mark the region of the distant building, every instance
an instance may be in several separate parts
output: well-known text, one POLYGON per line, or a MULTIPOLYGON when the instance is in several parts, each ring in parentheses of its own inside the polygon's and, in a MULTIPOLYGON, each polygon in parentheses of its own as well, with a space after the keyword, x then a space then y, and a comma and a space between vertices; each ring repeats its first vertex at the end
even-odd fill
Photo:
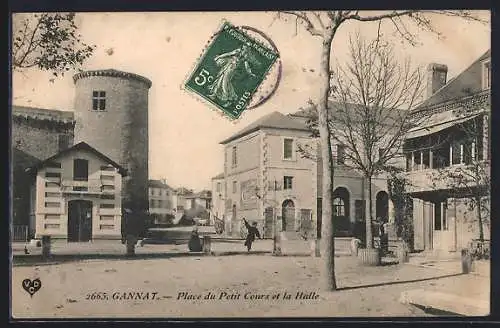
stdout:
POLYGON ((191 194, 185 195, 184 198, 186 202, 190 206, 187 206, 187 209, 196 208, 203 208, 207 210, 211 210, 212 192, 208 190, 204 190, 199 192, 191 194))
POLYGON ((316 162, 300 157, 296 151, 299 144, 310 144, 313 140, 308 129, 304 124, 277 112, 274 112, 259 119, 237 133, 221 142, 224 147, 224 182, 222 186, 224 198, 224 213, 226 220, 226 232, 237 236, 243 227, 242 218, 257 222, 260 229, 264 231, 264 236, 272 237, 274 213, 281 224, 282 230, 289 234, 289 238, 294 238, 298 229, 301 224, 314 225, 317 216, 316 209, 316 162))
POLYGON ((102 238, 107 239, 121 239, 121 199, 122 177, 127 173, 120 165, 84 142, 80 142, 74 146, 66 149, 38 163, 27 171, 32 178, 30 188, 30 220, 29 224, 30 234, 36 238, 46 235, 59 239, 76 242, 89 241, 102 238))
POLYGON ((488 239, 490 234, 489 218, 490 162, 490 141, 491 51, 489 50, 457 76, 447 83, 447 69, 446 65, 430 64, 428 70, 427 99, 415 109, 414 116, 426 116, 425 122, 408 133, 404 147, 407 175, 410 182, 410 191, 413 198, 414 245, 417 250, 457 251, 466 246, 472 239, 479 238, 479 229, 477 209, 468 208, 471 198, 479 196, 485 201, 483 229, 485 238, 488 239), (486 176, 481 177, 475 171, 486 176), (475 170, 482 167, 481 172, 475 170))
POLYGON ((177 197, 177 213, 181 213, 191 208, 192 202, 190 196, 194 195, 194 191, 190 189, 183 187, 181 187, 176 189, 177 197))
POLYGON ((153 217, 156 223, 159 223, 166 220, 167 215, 175 215, 177 208, 177 194, 176 190, 168 185, 165 180, 149 180, 149 212, 153 217))
POLYGON ((224 210, 225 202, 225 190, 224 173, 221 173, 216 176, 212 178, 212 196, 211 215, 221 220, 225 212, 224 210))

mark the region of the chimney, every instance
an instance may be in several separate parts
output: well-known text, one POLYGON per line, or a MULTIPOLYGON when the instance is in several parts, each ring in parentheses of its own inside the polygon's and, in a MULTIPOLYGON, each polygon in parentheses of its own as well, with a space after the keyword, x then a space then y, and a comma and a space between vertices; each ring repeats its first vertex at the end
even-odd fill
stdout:
POLYGON ((447 74, 448 68, 446 65, 434 63, 428 64, 427 70, 426 99, 432 96, 435 92, 446 84, 447 80, 447 74))

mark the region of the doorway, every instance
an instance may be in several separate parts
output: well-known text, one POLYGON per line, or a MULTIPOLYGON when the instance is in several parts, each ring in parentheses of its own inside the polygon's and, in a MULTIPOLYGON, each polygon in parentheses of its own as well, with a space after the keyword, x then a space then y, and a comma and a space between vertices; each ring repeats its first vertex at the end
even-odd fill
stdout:
POLYGON ((265 213, 264 218, 265 216, 264 225, 264 237, 267 238, 272 238, 273 236, 274 222, 274 208, 270 207, 265 208, 265 213))
POLYGON ((349 192, 346 188, 342 187, 337 187, 333 193, 333 213, 335 225, 335 236, 343 237, 350 236, 352 231, 351 227, 350 214, 350 196, 349 192))
POLYGON ((282 207, 282 217, 283 231, 295 231, 295 206, 293 201, 289 199, 283 202, 282 207))
POLYGON ((384 191, 381 191, 377 193, 376 198, 376 218, 378 219, 382 219, 383 222, 388 222, 389 214, 389 198, 388 193, 384 191))
POLYGON ((68 242, 89 242, 92 238, 92 202, 85 200, 73 200, 68 202, 68 242))

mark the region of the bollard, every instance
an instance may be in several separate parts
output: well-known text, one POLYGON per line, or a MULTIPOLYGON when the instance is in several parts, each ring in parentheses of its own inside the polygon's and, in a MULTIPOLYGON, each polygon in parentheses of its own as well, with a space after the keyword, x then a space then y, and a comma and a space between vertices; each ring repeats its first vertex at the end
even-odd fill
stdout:
POLYGON ((320 240, 318 239, 313 239, 311 242, 311 256, 314 257, 321 257, 320 250, 320 240))
POLYGON ((207 235, 203 237, 203 252, 209 254, 211 253, 211 236, 207 235))
POLYGON ((43 258, 47 258, 50 257, 51 253, 51 236, 42 236, 42 256, 43 258))
POLYGON ((281 221, 277 220, 275 220, 275 222, 273 234, 273 253, 271 253, 275 256, 280 256, 282 255, 281 242, 281 221))
POLYGON ((359 256, 358 255, 359 246, 361 242, 360 240, 356 238, 352 238, 351 243, 351 255, 355 257, 359 256))
POLYGON ((135 255, 135 248, 137 241, 137 237, 134 235, 127 235, 126 242, 126 247, 127 253, 126 251, 127 256, 131 256, 135 255))
POLYGON ((398 245, 397 252, 397 257, 400 264, 401 264, 409 262, 409 258, 408 249, 405 243, 403 242, 402 244, 398 245))
POLYGON ((466 249, 462 249, 461 254, 461 258, 462 272, 463 274, 467 274, 471 272, 472 270, 472 257, 468 250, 466 249))

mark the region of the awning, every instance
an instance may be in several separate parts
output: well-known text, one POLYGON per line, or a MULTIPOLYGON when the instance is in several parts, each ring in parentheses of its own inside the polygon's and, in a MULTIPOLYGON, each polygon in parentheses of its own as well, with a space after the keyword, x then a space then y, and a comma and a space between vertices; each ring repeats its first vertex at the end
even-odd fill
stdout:
POLYGON ((459 118, 430 126, 419 127, 411 129, 405 136, 406 139, 410 139, 420 137, 427 135, 430 135, 448 128, 452 127, 456 125, 470 120, 480 115, 481 114, 475 114, 465 117, 459 118))

